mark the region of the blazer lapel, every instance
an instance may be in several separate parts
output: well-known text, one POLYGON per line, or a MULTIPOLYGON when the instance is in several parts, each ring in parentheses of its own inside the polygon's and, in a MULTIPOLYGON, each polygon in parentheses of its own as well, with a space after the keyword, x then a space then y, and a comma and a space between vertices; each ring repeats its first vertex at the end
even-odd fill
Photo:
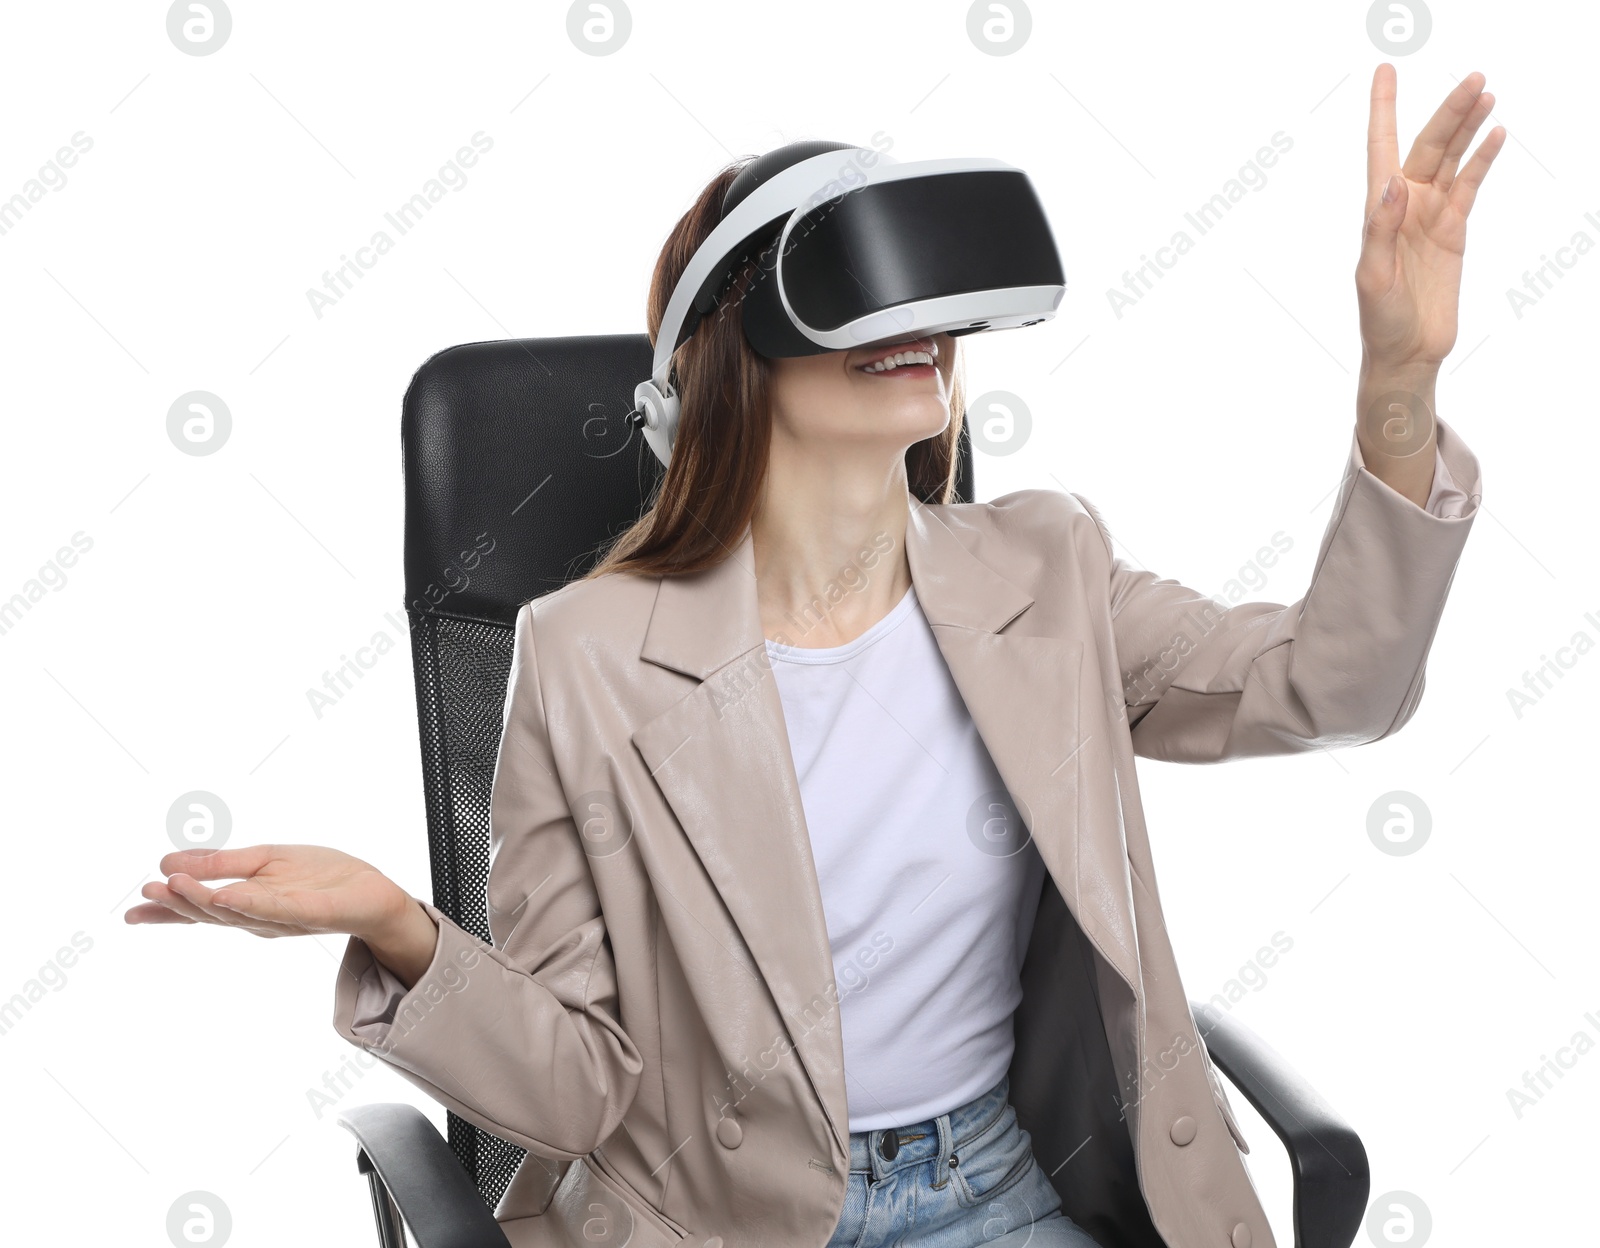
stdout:
MULTIPOLYGON (((729 558, 697 574, 663 577, 639 657, 699 680, 686 696, 632 732, 634 742, 729 911, 754 961, 750 976, 768 987, 844 1153, 848 1153, 848 1114, 841 1033, 826 920, 780 699, 766 655, 756 593, 752 535, 748 526, 729 558)), ((1064 899, 1130 985, 1137 982, 1137 957, 1124 934, 1132 931, 1132 906, 1119 811, 1082 810, 1096 786, 1079 783, 1096 765, 1111 769, 1108 740, 1083 739, 1084 724, 1103 729, 1102 717, 1080 714, 1081 641, 1001 630, 1028 610, 1034 598, 971 553, 936 508, 913 501, 905 541, 916 597, 975 725, 1064 899), (1110 821, 1085 824, 1097 834, 1091 845, 1078 832, 1082 813, 1110 821)))
POLYGON ((1080 925, 1136 993, 1140 976, 1133 925, 1133 902, 1109 719, 1096 672, 1083 670, 1084 644, 1074 637, 1046 634, 1042 623, 1025 618, 1035 599, 971 552, 948 520, 950 508, 913 504, 908 526, 907 553, 919 602, 968 711, 1053 880, 1080 925))
POLYGON ((828 990, 834 975, 825 918, 780 698, 768 664, 758 606, 749 527, 731 555, 716 566, 690 575, 662 577, 640 658, 699 679, 689 694, 632 732, 632 739, 733 918, 755 964, 746 968, 753 991, 764 981, 822 1103, 840 1150, 848 1157, 848 1121, 838 1005, 828 990))

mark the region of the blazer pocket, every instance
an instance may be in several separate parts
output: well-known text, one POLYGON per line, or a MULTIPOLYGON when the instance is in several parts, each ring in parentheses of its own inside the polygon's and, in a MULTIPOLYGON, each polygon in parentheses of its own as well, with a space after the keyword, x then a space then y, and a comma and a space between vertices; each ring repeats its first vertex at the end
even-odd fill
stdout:
MULTIPOLYGON (((636 1225, 641 1223, 650 1227, 665 1237, 663 1242, 675 1244, 687 1237, 688 1232, 658 1211, 620 1175, 598 1147, 594 1152, 585 1156, 582 1161, 591 1174, 619 1200, 633 1217, 636 1225)), ((624 1227, 622 1237, 608 1240, 635 1248, 641 1244, 641 1238, 626 1234, 632 1228, 624 1227)), ((593 1237, 588 1237, 583 1242, 590 1242, 593 1237)))
POLYGON ((519 1165, 511 1181, 503 1193, 495 1209, 495 1217, 502 1221, 539 1216, 547 1211, 554 1196, 572 1163, 564 1160, 554 1160, 527 1153, 519 1165))

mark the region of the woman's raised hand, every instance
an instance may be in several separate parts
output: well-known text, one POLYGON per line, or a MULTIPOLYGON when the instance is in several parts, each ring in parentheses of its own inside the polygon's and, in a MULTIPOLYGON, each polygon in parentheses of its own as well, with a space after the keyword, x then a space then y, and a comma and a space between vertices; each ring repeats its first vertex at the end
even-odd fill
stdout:
POLYGON ((338 850, 314 845, 268 845, 232 849, 175 851, 164 856, 158 867, 168 880, 147 882, 140 892, 148 901, 125 912, 128 923, 212 923, 241 928, 264 938, 331 932, 365 937, 393 932, 416 904, 409 894, 370 864, 338 850), (236 881, 209 888, 202 880, 236 881))
POLYGON ((1357 440, 1369 471, 1421 508, 1431 495, 1437 454, 1436 387, 1442 361, 1455 344, 1467 220, 1478 191, 1506 137, 1505 127, 1495 126, 1464 163, 1460 162, 1495 102, 1482 73, 1469 73, 1443 100, 1400 162, 1395 115, 1396 75, 1393 64, 1376 67, 1370 96, 1364 230, 1355 276, 1363 353, 1357 389, 1357 440))
POLYGON ((1484 90, 1485 76, 1474 70, 1449 92, 1414 141, 1402 165, 1399 156, 1395 117, 1396 75, 1394 66, 1385 62, 1376 67, 1371 90, 1367 150, 1366 227, 1356 273, 1361 333, 1367 364, 1374 368, 1437 367, 1455 343, 1467 219, 1479 189, 1507 136, 1504 127, 1494 126, 1465 164, 1460 163, 1476 132, 1492 110, 1495 96, 1484 90))

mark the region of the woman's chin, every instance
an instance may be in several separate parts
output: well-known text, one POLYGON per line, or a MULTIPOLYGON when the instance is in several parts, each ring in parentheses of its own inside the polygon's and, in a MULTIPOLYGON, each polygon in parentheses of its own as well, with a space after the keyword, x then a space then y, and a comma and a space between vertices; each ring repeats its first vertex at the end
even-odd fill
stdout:
POLYGON ((947 428, 950 421, 950 412, 947 398, 941 394, 932 394, 916 398, 909 397, 896 405, 894 412, 888 421, 915 435, 917 440, 935 436, 947 428))
POLYGON ((938 436, 948 428, 950 420, 948 405, 941 399, 930 397, 927 402, 896 404, 892 410, 880 410, 868 418, 875 429, 894 433, 896 440, 908 445, 938 436))

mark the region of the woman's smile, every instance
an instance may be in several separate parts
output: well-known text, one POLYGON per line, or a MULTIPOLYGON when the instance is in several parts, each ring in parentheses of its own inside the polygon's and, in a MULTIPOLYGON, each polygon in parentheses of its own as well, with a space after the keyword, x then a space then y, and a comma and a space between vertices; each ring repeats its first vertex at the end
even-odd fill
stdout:
POLYGON ((877 353, 873 359, 856 367, 856 371, 877 377, 933 377, 937 372, 938 342, 932 339, 921 339, 914 341, 890 346, 877 353))

